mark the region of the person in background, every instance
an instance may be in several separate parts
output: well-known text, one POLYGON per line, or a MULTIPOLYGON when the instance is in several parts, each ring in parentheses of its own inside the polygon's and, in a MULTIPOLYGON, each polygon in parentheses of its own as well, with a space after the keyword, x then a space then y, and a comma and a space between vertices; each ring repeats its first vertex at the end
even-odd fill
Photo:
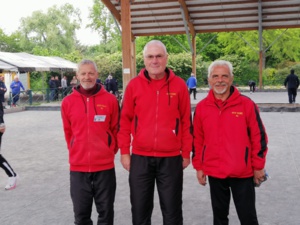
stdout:
POLYGON ((0 104, 0 167, 4 170, 8 177, 8 181, 6 187, 5 185, 5 190, 11 190, 15 189, 17 184, 18 176, 8 162, 3 156, 1 153, 1 149, 2 137, 5 131, 4 114, 4 112, 2 104, 0 104))
POLYGON ((256 89, 256 82, 252 80, 251 79, 248 83, 248 85, 250 89, 250 93, 254 93, 256 89))
POLYGON ((229 225, 229 219, 228 218, 231 194, 232 195, 239 219, 242 225, 258 225, 255 203, 255 184, 259 184, 264 181, 266 175, 264 170, 268 148, 267 146, 268 140, 265 128, 259 114, 259 110, 256 104, 248 97, 241 95, 237 88, 233 86, 233 68, 230 62, 222 60, 216 60, 208 67, 208 81, 211 88, 206 98, 199 102, 196 107, 193 120, 194 138, 194 144, 193 165, 197 172, 197 176, 198 182, 202 185, 206 185, 208 176, 213 214, 213 225, 229 225))
POLYGON ((122 104, 122 108, 120 120, 120 126, 118 134, 118 141, 121 154, 121 162, 123 166, 129 173, 130 195, 133 225, 151 224, 151 219, 153 208, 153 201, 155 186, 156 182, 163 219, 163 225, 183 225, 182 202, 183 180, 183 169, 187 167, 190 163, 190 153, 192 149, 191 119, 191 107, 189 94, 184 80, 179 77, 170 69, 166 67, 168 59, 168 55, 165 45, 161 42, 157 40, 152 40, 145 45, 143 53, 145 68, 140 71, 137 77, 133 78, 126 87, 125 95, 122 104))
POLYGON ((186 82, 187 85, 189 89, 189 92, 190 94, 193 93, 194 100, 196 100, 197 86, 197 81, 195 77, 195 74, 193 73, 191 73, 191 75, 186 82))
POLYGON ((96 81, 97 84, 103 84, 100 78, 98 77, 96 81))
POLYGON ((114 157, 118 150, 117 141, 117 136, 119 112, 119 106, 116 98, 105 90, 102 85, 95 83, 98 75, 96 64, 90 60, 83 60, 78 65, 77 75, 80 85, 74 88, 72 93, 63 99, 61 112, 66 143, 69 151, 70 175, 70 189, 75 220, 75 224, 82 225, 93 224, 91 217, 93 200, 95 203, 98 214, 98 224, 113 225, 114 217, 114 205, 116 186, 116 179, 114 161, 114 157))
POLYGON ((6 86, 4 82, 4 77, 2 76, 0 76, 0 100, 4 108, 5 108, 5 94, 7 90, 6 86))
POLYGON ((55 94, 54 100, 59 100, 59 94, 62 88, 61 85, 61 81, 60 81, 58 76, 55 76, 54 80, 56 85, 55 94))
POLYGON ((110 76, 109 74, 105 82, 105 86, 107 91, 115 95, 118 90, 118 87, 117 82, 113 77, 110 73, 110 76))
POLYGON ((16 107, 16 104, 19 100, 21 88, 22 88, 24 92, 25 90, 25 89, 22 83, 21 82, 20 80, 19 82, 19 77, 17 76, 15 76, 13 81, 10 86, 12 94, 12 107, 16 107))
POLYGON ((61 78, 61 83, 62 97, 63 99, 67 94, 68 88, 67 81, 67 77, 65 76, 63 76, 62 80, 61 78))
POLYGON ((50 101, 54 101, 55 100, 56 90, 56 84, 54 76, 51 76, 49 83, 50 95, 50 101))
POLYGON ((295 72, 293 68, 290 72, 290 73, 286 78, 284 82, 284 86, 287 88, 288 94, 288 99, 290 104, 291 104, 296 102, 297 90, 299 86, 299 80, 298 76, 293 72, 295 72))
POLYGON ((76 76, 73 76, 72 81, 71 79, 70 84, 71 88, 73 88, 77 86, 78 84, 78 79, 77 81, 76 76))

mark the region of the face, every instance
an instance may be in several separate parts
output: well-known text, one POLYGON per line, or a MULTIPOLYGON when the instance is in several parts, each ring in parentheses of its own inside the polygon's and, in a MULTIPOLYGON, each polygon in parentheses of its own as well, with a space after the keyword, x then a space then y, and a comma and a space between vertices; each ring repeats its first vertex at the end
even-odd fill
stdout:
POLYGON ((4 79, 1 75, 0 77, 0 81, 3 81, 4 79))
POLYGON ((96 83, 96 82, 98 75, 97 71, 96 70, 93 65, 94 64, 82 64, 78 72, 77 73, 77 78, 79 81, 82 87, 87 90, 93 88, 96 83))
POLYGON ((222 99, 225 97, 225 99, 229 96, 230 92, 230 87, 232 84, 233 80, 233 76, 230 75, 230 72, 227 66, 215 66, 212 71, 210 75, 208 80, 209 84, 213 91, 216 97, 222 99))
POLYGON ((160 45, 154 44, 151 45, 150 44, 146 50, 144 57, 144 62, 146 70, 149 72, 149 76, 152 78, 161 78, 165 75, 165 71, 168 59, 168 57, 166 53, 163 48, 160 45))

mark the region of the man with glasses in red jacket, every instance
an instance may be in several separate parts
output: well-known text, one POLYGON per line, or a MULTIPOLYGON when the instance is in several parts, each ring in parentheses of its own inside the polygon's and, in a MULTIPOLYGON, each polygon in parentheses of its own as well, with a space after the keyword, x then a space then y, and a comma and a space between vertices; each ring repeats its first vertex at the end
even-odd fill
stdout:
POLYGON ((147 225, 151 224, 151 218, 153 207, 153 199, 155 182, 157 186, 163 218, 163 225, 183 225, 182 205, 183 171, 190 163, 190 154, 192 147, 191 121, 190 119, 191 111, 189 94, 184 80, 177 76, 172 70, 167 68, 168 55, 164 44, 156 39, 146 44, 143 52, 145 68, 141 70, 137 77, 133 78, 129 83, 125 91, 122 108, 120 122, 120 128, 118 134, 118 141, 121 154, 121 161, 124 168, 129 171, 130 196, 132 208, 132 219, 133 225, 147 225))

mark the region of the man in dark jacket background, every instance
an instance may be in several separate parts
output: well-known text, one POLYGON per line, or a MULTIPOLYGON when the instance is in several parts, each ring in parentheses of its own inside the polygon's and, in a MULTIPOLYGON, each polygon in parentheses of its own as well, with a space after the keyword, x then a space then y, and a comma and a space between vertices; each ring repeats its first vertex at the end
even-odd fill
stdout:
POLYGON ((5 94, 7 90, 6 86, 4 82, 4 77, 2 76, 0 76, 0 100, 3 105, 4 109, 5 107, 5 94))
POLYGON ((295 103, 296 98, 297 94, 297 90, 299 86, 299 80, 298 76, 294 74, 294 69, 291 69, 290 73, 286 78, 284 82, 284 86, 287 88, 289 101, 290 104, 295 103))

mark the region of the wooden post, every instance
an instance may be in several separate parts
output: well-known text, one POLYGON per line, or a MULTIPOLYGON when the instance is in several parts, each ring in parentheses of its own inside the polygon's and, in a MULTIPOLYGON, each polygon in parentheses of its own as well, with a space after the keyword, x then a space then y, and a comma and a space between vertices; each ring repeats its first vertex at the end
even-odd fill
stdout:
POLYGON ((262 90, 262 86, 263 84, 262 80, 263 66, 263 52, 264 51, 260 50, 259 55, 259 89, 262 90))
POLYGON ((132 51, 131 30, 131 21, 130 4, 130 0, 122 0, 121 9, 121 17, 122 37, 122 51, 123 71, 123 89, 124 91, 128 83, 133 76, 134 72, 133 71, 132 64, 133 66, 132 57, 132 51))

